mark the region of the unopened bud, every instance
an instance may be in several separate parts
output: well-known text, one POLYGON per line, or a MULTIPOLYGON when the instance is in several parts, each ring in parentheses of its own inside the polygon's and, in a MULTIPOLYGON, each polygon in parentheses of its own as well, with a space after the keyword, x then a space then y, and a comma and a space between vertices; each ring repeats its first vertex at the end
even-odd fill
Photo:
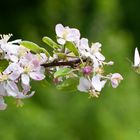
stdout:
POLYGON ((92 73, 92 67, 91 66, 87 66, 83 68, 83 73, 88 75, 92 73))

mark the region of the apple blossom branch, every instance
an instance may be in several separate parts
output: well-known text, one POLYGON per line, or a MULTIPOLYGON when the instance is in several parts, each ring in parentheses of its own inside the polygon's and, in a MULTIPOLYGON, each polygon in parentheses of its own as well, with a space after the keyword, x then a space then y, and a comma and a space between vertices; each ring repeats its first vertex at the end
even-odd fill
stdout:
MULTIPOLYGON (((106 62, 105 56, 101 52, 101 47, 102 45, 98 42, 90 44, 87 38, 81 38, 80 31, 77 29, 68 27, 68 26, 65 27, 61 24, 56 24, 55 30, 57 38, 56 42, 48 37, 43 37, 43 42, 50 46, 53 50, 49 53, 46 48, 43 48, 32 42, 19 40, 9 41, 11 34, 7 35, 0 35, 0 97, 0 110, 5 110, 7 106, 4 100, 5 96, 10 96, 18 100, 17 105, 21 104, 20 99, 28 98, 34 95, 34 91, 31 90, 31 82, 32 80, 36 81, 47 80, 47 74, 45 73, 45 69, 50 70, 51 78, 57 80, 57 86, 60 89, 71 89, 69 88, 80 90, 78 91, 89 93, 90 96, 94 97, 98 97, 102 89, 109 80, 113 88, 117 87, 123 78, 119 73, 110 73, 108 74, 104 73, 104 65, 113 65, 113 61, 106 62), (73 80, 73 78, 77 78, 77 80, 73 80)), ((135 55, 135 60, 134 67, 139 69, 136 71, 140 72, 139 68, 140 63, 138 50, 136 48, 135 55)))

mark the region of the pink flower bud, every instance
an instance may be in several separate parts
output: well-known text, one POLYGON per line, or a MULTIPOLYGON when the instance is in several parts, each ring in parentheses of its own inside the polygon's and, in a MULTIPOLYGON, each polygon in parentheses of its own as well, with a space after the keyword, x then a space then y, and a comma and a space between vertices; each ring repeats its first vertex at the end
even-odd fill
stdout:
POLYGON ((88 75, 92 73, 92 67, 91 66, 88 66, 84 67, 82 71, 83 73, 88 75))
POLYGON ((116 73, 112 74, 110 81, 111 80, 112 87, 115 88, 119 85, 120 81, 124 79, 123 78, 119 73, 116 73))

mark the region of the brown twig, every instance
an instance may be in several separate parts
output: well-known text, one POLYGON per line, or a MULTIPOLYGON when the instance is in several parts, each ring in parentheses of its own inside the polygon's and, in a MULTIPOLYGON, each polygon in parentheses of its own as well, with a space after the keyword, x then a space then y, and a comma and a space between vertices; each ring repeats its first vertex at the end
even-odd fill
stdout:
MULTIPOLYGON (((63 61, 56 61, 56 60, 50 63, 43 64, 41 65, 47 68, 48 67, 63 66, 67 66, 74 67, 82 61, 79 59, 74 59, 76 60, 65 61, 61 62, 63 61)), ((84 59, 83 62, 86 62, 86 59, 84 59)))

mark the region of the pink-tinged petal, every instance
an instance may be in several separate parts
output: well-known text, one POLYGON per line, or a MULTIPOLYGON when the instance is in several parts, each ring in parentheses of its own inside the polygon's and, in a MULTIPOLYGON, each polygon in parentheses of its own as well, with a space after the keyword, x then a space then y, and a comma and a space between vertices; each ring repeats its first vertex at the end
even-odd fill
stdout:
POLYGON ((21 92, 19 92, 17 96, 16 97, 16 98, 21 99, 29 98, 33 96, 35 92, 33 90, 30 94, 26 95, 21 92))
POLYGON ((40 55, 42 59, 41 60, 41 64, 46 62, 48 59, 45 53, 40 53, 40 55))
POLYGON ((14 81, 20 77, 20 73, 16 71, 14 72, 12 72, 8 77, 9 79, 14 81))
POLYGON ((28 75, 29 74, 22 74, 21 76, 21 80, 23 84, 28 85, 29 85, 30 79, 28 75))
POLYGON ((14 97, 18 94, 19 90, 16 84, 12 81, 7 81, 7 85, 5 87, 8 94, 8 96, 13 96, 14 97))
POLYGON ((34 66, 35 67, 39 67, 40 66, 40 62, 36 59, 32 61, 32 63, 34 66))
POLYGON ((63 37, 63 33, 65 30, 64 26, 61 24, 57 24, 55 28, 55 31, 57 36, 62 38, 63 37))
POLYGON ((113 73, 115 74, 112 74, 111 79, 114 79, 123 80, 123 76, 122 78, 121 74, 117 73, 113 73))
POLYGON ((112 73, 111 79, 110 77, 112 87, 115 88, 119 85, 120 81, 124 79, 123 78, 119 73, 114 73, 113 75, 112 73))
POLYGON ((84 92, 88 92, 88 91, 90 88, 90 84, 89 80, 85 79, 87 78, 81 77, 79 81, 79 85, 77 87, 78 90, 84 92))
POLYGON ((5 110, 7 108, 7 104, 5 104, 3 97, 0 97, 0 110, 5 110))
POLYGON ((119 82, 118 81, 114 79, 114 80, 111 81, 111 84, 113 88, 117 88, 119 84, 119 82))
POLYGON ((21 92, 19 92, 17 96, 16 97, 16 98, 21 99, 29 98, 33 96, 35 92, 33 90, 30 94, 26 95, 21 92))
POLYGON ((22 83, 22 85, 23 91, 22 91, 25 96, 31 89, 31 86, 30 85, 26 85, 22 83))
POLYGON ((32 79, 35 80, 39 81, 44 79, 45 77, 45 75, 40 73, 34 72, 30 72, 29 74, 32 79))
POLYGON ((7 96, 7 93, 5 87, 5 83, 6 82, 0 84, 0 96, 7 96))

